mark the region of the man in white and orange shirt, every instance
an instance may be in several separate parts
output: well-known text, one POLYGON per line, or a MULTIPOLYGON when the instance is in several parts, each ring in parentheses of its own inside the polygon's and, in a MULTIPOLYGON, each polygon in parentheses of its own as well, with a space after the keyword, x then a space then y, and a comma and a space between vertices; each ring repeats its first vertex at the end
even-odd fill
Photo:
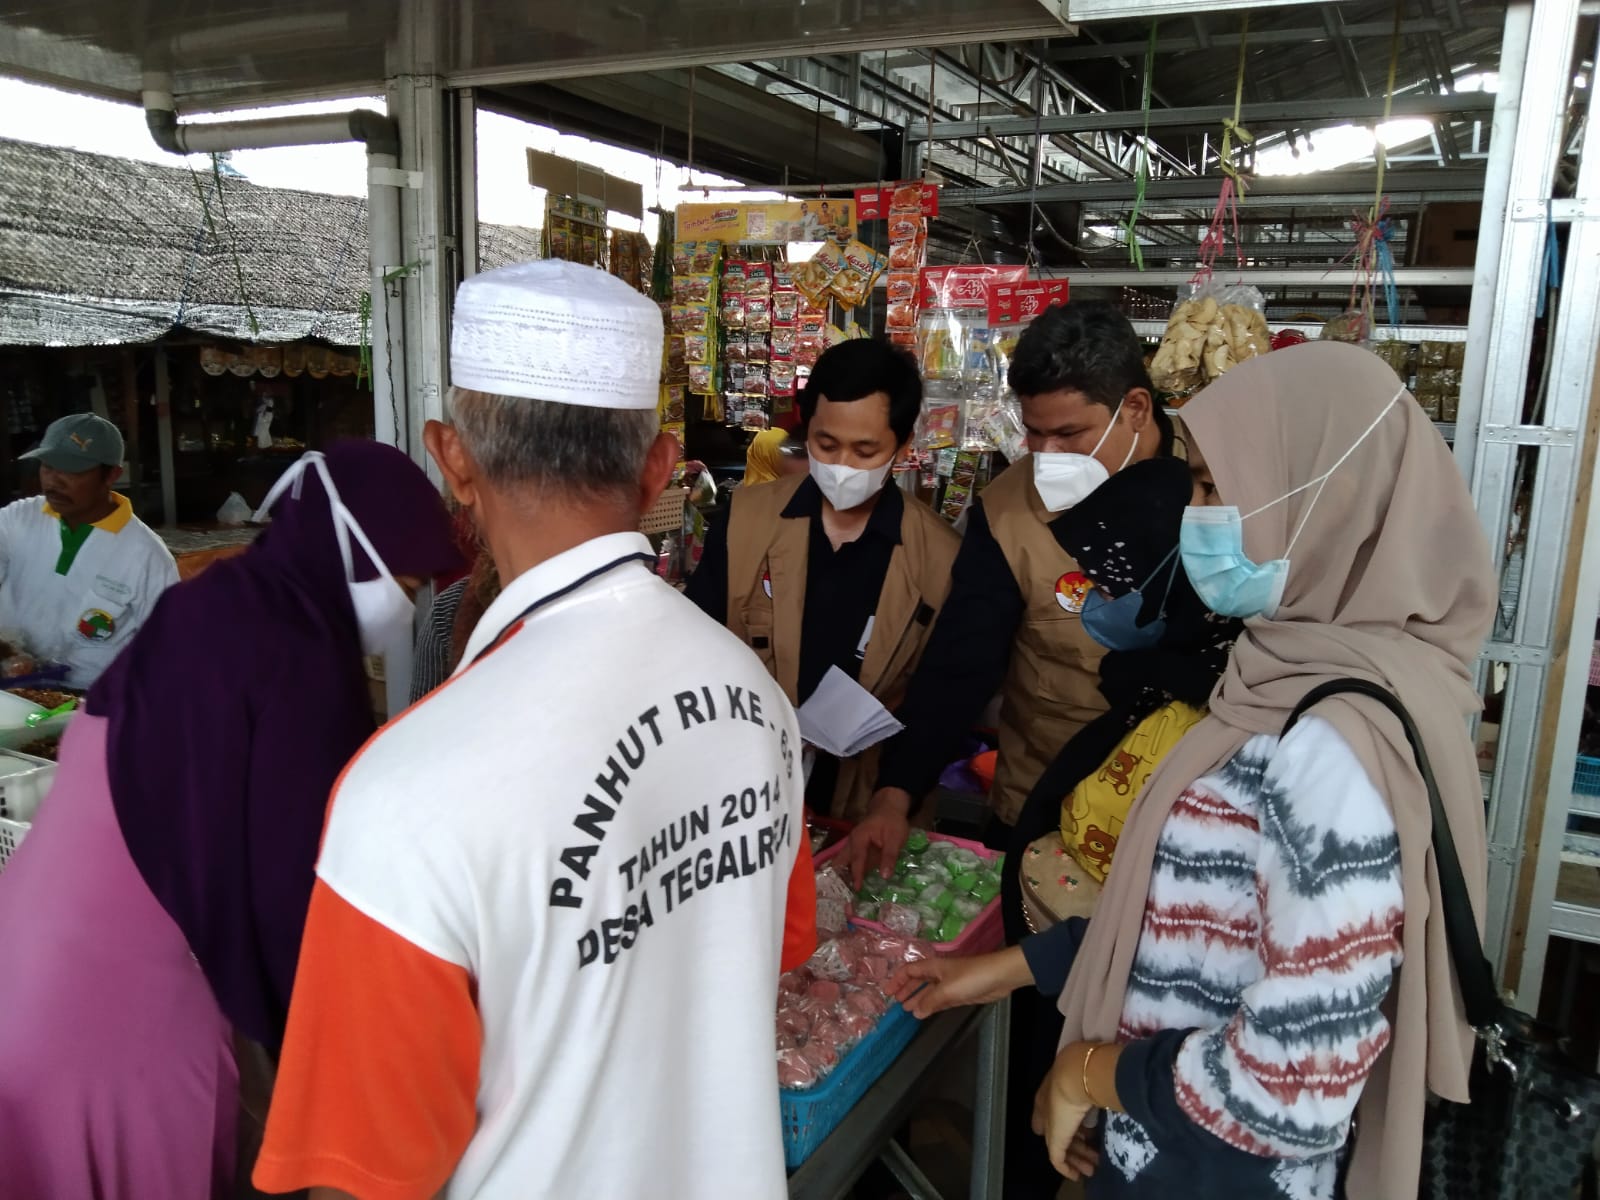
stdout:
POLYGON ((387 1200, 688 1196, 772 1200, 786 1195, 772 1036, 778 974, 814 949, 814 884, 804 825, 796 717, 752 652, 652 574, 638 518, 664 487, 678 453, 655 417, 661 322, 658 308, 615 278, 553 260, 472 277, 459 291, 452 342, 453 426, 429 425, 427 443, 455 495, 474 515, 506 586, 478 625, 454 678, 383 729, 344 774, 331 805, 256 1185, 261 1189, 387 1200))

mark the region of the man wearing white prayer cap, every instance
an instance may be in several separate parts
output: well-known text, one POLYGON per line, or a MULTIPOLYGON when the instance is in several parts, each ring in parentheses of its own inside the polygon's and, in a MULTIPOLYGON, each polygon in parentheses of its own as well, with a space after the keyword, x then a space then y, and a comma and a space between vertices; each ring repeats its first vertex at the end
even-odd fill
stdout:
POLYGON ((425 440, 453 493, 476 520, 505 588, 478 624, 454 678, 386 726, 349 767, 333 794, 265 1143, 253 1177, 261 1190, 424 1200, 716 1195, 775 1200, 786 1194, 772 1037, 777 978, 815 948, 815 894, 803 814, 797 721, 781 690, 750 651, 651 572, 652 552, 637 526, 666 483, 678 453, 655 416, 663 331, 659 309, 619 280, 589 267, 553 261, 513 266, 467 279, 458 292, 452 340, 451 424, 429 423, 425 440))

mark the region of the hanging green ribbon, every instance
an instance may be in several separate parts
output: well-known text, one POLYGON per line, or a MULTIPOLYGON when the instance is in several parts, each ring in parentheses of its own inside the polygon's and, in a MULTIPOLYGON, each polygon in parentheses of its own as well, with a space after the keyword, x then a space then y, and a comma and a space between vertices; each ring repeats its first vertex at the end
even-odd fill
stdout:
POLYGON ((1223 119, 1223 136, 1220 151, 1222 173, 1233 180, 1237 197, 1243 199, 1246 187, 1245 176, 1232 164, 1232 151, 1235 138, 1242 145, 1251 145, 1255 138, 1241 123, 1243 94, 1247 62, 1247 41, 1249 17, 1246 12, 1241 21, 1240 44, 1236 78, 1235 106, 1232 118, 1223 119))
POLYGON ((1145 200, 1150 167, 1149 138, 1150 117, 1153 91, 1153 74, 1157 41, 1158 22, 1152 22, 1145 59, 1141 106, 1143 117, 1143 132, 1139 147, 1135 199, 1124 226, 1130 260, 1139 271, 1144 271, 1144 260, 1137 233, 1137 225, 1145 200))

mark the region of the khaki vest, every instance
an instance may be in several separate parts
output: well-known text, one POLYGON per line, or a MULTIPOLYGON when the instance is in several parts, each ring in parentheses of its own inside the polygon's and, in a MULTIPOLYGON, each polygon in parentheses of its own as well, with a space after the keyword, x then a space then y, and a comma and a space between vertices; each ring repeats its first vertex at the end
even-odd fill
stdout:
MULTIPOLYGON (((796 704, 811 520, 780 515, 806 477, 802 476, 735 491, 728 523, 728 627, 756 652, 792 703, 796 704)), ((950 574, 960 539, 930 508, 905 495, 899 545, 894 547, 878 600, 871 634, 858 682, 891 711, 900 703, 950 587, 950 574)), ((841 762, 831 815, 853 820, 863 815, 873 792, 878 768, 879 746, 841 762)))
POLYGON ((985 516, 1023 594, 1025 609, 1013 646, 1007 677, 1002 687, 998 755, 991 804, 1000 820, 1014 824, 1033 785, 1064 744, 1085 725, 1106 711, 1107 704, 1099 689, 1099 662, 1105 651, 1086 634, 1079 619, 1084 591, 1073 592, 1066 582, 1058 594, 1058 582, 1079 571, 1076 562, 1059 545, 1047 524, 1050 517, 1033 485, 1030 463, 1025 458, 1019 466, 1006 469, 981 494, 985 516))

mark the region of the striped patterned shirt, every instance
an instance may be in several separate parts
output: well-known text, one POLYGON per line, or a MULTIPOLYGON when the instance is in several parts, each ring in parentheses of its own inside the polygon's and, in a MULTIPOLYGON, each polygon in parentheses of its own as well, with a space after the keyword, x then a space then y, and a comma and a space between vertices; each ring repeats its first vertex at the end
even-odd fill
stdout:
POLYGON ((1285 739, 1257 736, 1218 772, 1196 782, 1180 796, 1161 834, 1119 1037, 1126 1044, 1117 1082, 1128 1112, 1109 1116, 1096 1195, 1164 1195, 1181 1182, 1184 1196, 1261 1196, 1309 1200, 1333 1195, 1339 1157, 1361 1089, 1391 1035, 1381 1007, 1400 962, 1403 908, 1398 840, 1390 811, 1352 750, 1330 724, 1309 715, 1285 739))

